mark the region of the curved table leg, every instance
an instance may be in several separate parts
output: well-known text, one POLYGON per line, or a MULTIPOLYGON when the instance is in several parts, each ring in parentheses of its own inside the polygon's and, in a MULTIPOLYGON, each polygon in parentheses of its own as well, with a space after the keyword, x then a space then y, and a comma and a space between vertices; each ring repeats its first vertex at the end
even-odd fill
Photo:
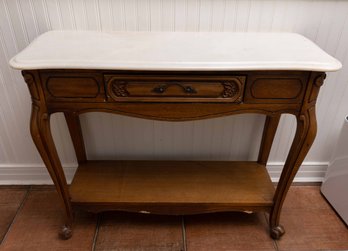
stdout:
POLYGON ((60 237, 64 239, 69 239, 72 235, 72 229, 73 215, 68 188, 65 176, 57 153, 53 140, 51 133, 50 124, 50 115, 46 111, 46 109, 41 108, 34 102, 32 106, 32 111, 31 115, 30 128, 32 138, 43 160, 54 183, 58 192, 60 198, 65 208, 66 215, 65 224, 62 229, 60 233, 60 237))
POLYGON ((87 159, 84 142, 81 127, 79 116, 77 113, 73 112, 64 112, 64 114, 68 127, 73 144, 77 160, 79 164, 87 161, 87 159))
POLYGON ((279 224, 280 212, 285 198, 291 184, 301 164, 309 150, 315 138, 317 129, 316 119, 315 112, 315 106, 313 105, 302 112, 297 118, 297 127, 296 134, 282 172, 274 197, 274 204, 270 214, 269 225, 270 223, 270 234, 273 239, 279 239, 285 232, 283 227, 279 224))
POLYGON ((271 149, 272 145, 277 129, 281 116, 281 114, 276 114, 271 116, 267 114, 264 126, 263 134, 258 157, 258 163, 261 164, 266 165, 271 149))

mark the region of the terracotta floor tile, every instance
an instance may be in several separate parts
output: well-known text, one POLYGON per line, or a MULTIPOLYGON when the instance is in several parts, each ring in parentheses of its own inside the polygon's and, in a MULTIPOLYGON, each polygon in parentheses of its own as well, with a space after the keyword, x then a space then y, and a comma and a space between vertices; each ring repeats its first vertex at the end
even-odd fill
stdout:
POLYGON ((14 188, 7 188, 0 187, 0 243, 1 243, 18 210, 27 192, 27 188, 23 187, 19 188, 12 187, 14 188))
POLYGON ((322 196, 320 192, 320 186, 291 186, 285 200, 283 208, 286 209, 331 209, 330 205, 327 202, 322 196))
POLYGON ((307 251, 326 250, 348 250, 348 230, 344 224, 321 195, 320 192, 319 187, 292 187, 290 190, 285 202, 280 221, 285 228, 286 233, 277 244, 279 250, 290 250, 299 251, 303 250, 307 251))
POLYGON ((205 250, 209 251, 238 250, 251 250, 255 251, 260 250, 275 250, 275 245, 273 240, 269 237, 268 226, 263 213, 248 214, 239 212, 234 212, 230 213, 206 214, 194 216, 186 216, 185 220, 187 251, 201 251, 205 250))
POLYGON ((96 242, 95 251, 102 251, 110 250, 119 251, 166 251, 176 251, 183 250, 184 246, 182 234, 182 222, 181 217, 172 216, 149 215, 115 212, 101 214, 99 230, 96 242))
MULTIPOLYGON (((31 190, 4 240, 0 249, 5 251, 34 250, 51 250, 55 251, 68 250, 92 250, 96 224, 96 216, 78 211, 73 238, 65 241, 59 239, 57 234, 63 221, 61 207, 56 193, 51 186, 45 187, 38 187, 34 186, 31 190)), ((286 233, 281 240, 276 242, 279 250, 309 251, 326 250, 348 250, 348 229, 321 195, 318 186, 296 186, 291 188, 284 205, 281 217, 281 222, 285 227, 286 233)), ((274 243, 269 237, 267 221, 262 213, 250 215, 242 213, 222 213, 220 214, 209 214, 185 217, 187 251, 196 251, 207 250, 211 251, 236 250, 276 250, 274 243)), ((181 217, 146 215, 114 212, 100 215, 100 226, 95 247, 95 251, 113 250, 132 251, 143 250, 147 251, 168 250, 182 250, 184 246, 182 234, 181 217)), ((0 237, 5 234, 16 212, 26 195, 27 187, 0 187, 0 237)))
POLYGON ((46 250, 54 251, 71 250, 91 250, 92 248, 96 225, 96 217, 87 213, 77 212, 73 237, 68 240, 62 240, 58 238, 58 232, 63 222, 63 216, 60 203, 56 191, 50 191, 38 190, 36 191, 30 191, 30 192, 22 208, 18 214, 3 243, 2 250, 6 251, 29 250, 33 251, 46 250))
POLYGON ((24 197, 27 192, 27 188, 23 187, 21 187, 15 188, 17 187, 9 188, 3 188, 1 185, 0 188, 0 205, 20 205, 24 197))
POLYGON ((284 225, 286 233, 277 243, 279 250, 294 250, 298 251, 303 250, 307 251, 309 250, 313 251, 318 250, 348 250, 348 231, 346 227, 343 223, 332 210, 322 209, 316 209, 314 210, 284 210, 281 219, 281 224, 284 225))

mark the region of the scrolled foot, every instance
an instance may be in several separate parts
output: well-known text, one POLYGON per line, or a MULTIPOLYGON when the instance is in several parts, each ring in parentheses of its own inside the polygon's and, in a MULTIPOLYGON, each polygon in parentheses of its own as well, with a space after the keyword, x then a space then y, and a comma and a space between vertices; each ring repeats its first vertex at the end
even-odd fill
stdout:
POLYGON ((72 236, 72 230, 71 226, 68 226, 64 225, 60 231, 59 233, 59 237, 62 239, 66 240, 71 238, 72 236))
POLYGON ((281 236, 284 235, 285 231, 284 227, 282 225, 278 225, 278 226, 272 228, 270 232, 270 236, 274 239, 276 240, 280 239, 281 236))

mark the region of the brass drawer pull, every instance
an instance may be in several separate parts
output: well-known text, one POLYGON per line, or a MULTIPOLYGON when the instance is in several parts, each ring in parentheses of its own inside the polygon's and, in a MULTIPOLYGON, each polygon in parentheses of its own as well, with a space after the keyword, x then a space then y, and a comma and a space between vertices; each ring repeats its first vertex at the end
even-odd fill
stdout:
POLYGON ((158 93, 159 94, 163 94, 170 86, 175 85, 179 86, 183 89, 184 93, 190 94, 194 94, 198 92, 192 87, 190 86, 185 86, 179 83, 175 82, 172 83, 170 83, 158 86, 158 87, 153 88, 152 92, 158 93))

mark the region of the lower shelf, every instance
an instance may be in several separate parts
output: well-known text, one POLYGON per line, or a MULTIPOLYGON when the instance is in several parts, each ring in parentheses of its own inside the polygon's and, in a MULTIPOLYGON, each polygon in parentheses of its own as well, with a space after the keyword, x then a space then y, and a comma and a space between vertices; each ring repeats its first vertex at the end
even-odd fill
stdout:
POLYGON ((211 212, 242 210, 240 211, 250 210, 255 211, 264 210, 268 211, 273 204, 274 187, 264 165, 253 162, 180 161, 89 161, 78 166, 78 168, 70 188, 71 200, 73 205, 86 207, 91 211, 119 210, 149 213, 172 214, 189 214, 211 212))

